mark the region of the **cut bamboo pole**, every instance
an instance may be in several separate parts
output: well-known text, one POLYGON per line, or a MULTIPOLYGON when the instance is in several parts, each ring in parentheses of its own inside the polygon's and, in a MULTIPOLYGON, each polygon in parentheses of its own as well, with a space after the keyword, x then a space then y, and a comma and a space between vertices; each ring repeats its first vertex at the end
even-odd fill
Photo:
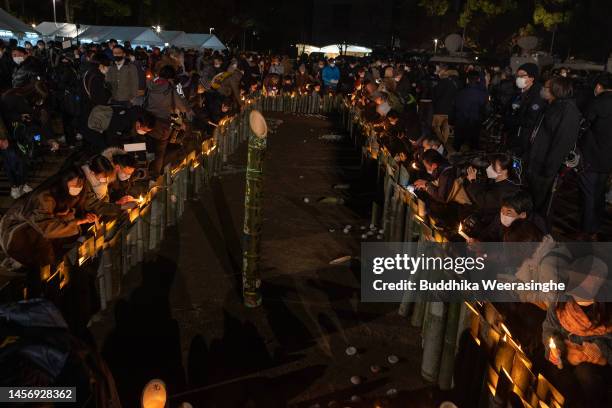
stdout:
POLYGON ((248 307, 259 307, 261 303, 259 260, 260 254, 260 238, 262 219, 262 210, 263 164, 267 141, 267 123, 259 111, 254 110, 250 113, 249 118, 251 133, 249 139, 246 179, 245 212, 243 233, 243 265, 242 269, 243 281, 243 297, 244 305, 248 307))

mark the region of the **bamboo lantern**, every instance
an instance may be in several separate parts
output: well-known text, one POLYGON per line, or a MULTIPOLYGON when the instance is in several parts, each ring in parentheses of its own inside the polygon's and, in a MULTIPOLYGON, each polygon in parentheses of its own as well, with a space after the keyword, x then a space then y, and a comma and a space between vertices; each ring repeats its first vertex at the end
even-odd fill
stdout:
POLYGON ((261 207, 263 180, 263 162, 267 139, 267 123, 259 111, 253 110, 249 116, 251 134, 249 138, 246 180, 245 207, 243 246, 243 300, 246 307, 256 307, 261 305, 259 260, 262 213, 261 207))

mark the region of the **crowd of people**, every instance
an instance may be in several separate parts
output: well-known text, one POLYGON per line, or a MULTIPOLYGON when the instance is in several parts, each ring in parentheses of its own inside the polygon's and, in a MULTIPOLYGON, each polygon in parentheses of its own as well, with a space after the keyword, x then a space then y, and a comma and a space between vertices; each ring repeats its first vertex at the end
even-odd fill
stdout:
MULTIPOLYGON (((471 251, 479 251, 479 242, 537 243, 532 252, 514 255, 512 280, 542 282, 551 277, 577 290, 564 293, 537 294, 532 300, 518 296, 517 300, 530 302, 547 311, 547 318, 526 330, 541 335, 537 340, 549 363, 543 368, 547 376, 562 388, 572 406, 606 406, 607 384, 612 363, 612 320, 609 304, 599 299, 609 266, 596 257, 573 254, 558 238, 551 209, 557 192, 572 176, 580 189, 573 198, 582 215, 581 220, 575 220, 577 232, 563 238, 575 241, 602 241, 601 229, 606 217, 606 192, 612 164, 612 132, 609 126, 612 115, 612 73, 602 73, 588 77, 579 77, 566 68, 542 73, 536 64, 524 63, 515 72, 497 67, 403 64, 376 61, 366 67, 350 65, 345 76, 341 74, 339 87, 350 85, 355 77, 355 86, 351 90, 353 104, 360 107, 362 118, 373 126, 379 144, 411 173, 407 189, 426 203, 429 215, 437 219, 436 226, 456 231, 458 222, 471 251), (550 341, 561 346, 551 351, 550 341)), ((528 314, 544 315, 528 308, 528 314)))
MULTIPOLYGON (((597 241, 606 213, 606 195, 612 163, 612 74, 603 73, 583 79, 567 69, 542 71, 533 63, 523 64, 515 71, 499 66, 429 64, 422 61, 341 57, 334 59, 270 56, 253 53, 235 54, 167 48, 148 49, 112 40, 107 43, 80 45, 62 49, 62 43, 41 41, 21 47, 14 41, 0 44, 0 152, 14 202, 0 222, 0 244, 9 261, 30 271, 55 264, 86 227, 108 217, 115 217, 134 205, 134 173, 142 180, 158 177, 184 139, 210 137, 218 121, 239 111, 250 96, 313 92, 343 94, 363 111, 363 119, 379 130, 379 143, 412 172, 412 188, 427 203, 432 213, 464 222, 472 245, 482 242, 541 242, 546 252, 558 247, 552 238, 550 211, 554 196, 568 171, 576 171, 581 197, 577 197, 583 215, 575 239, 597 241), (58 173, 33 189, 29 184, 29 173, 47 152, 65 148, 73 152, 58 173), (145 161, 123 149, 126 144, 144 142, 148 148, 145 161)), ((555 365, 563 358, 580 382, 583 391, 593 398, 606 398, 600 382, 612 361, 612 329, 608 305, 588 299, 569 298, 565 303, 550 302, 544 333, 546 337, 557 336, 565 354, 546 355, 555 365)))

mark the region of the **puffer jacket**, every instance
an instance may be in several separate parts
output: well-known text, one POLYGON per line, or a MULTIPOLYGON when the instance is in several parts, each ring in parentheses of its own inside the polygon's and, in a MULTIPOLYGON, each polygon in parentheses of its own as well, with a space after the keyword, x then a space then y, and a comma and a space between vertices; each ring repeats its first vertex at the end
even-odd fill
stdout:
POLYGON ((168 120, 173 113, 186 113, 190 112, 190 108, 188 107, 186 102, 178 93, 173 85, 166 80, 161 79, 157 79, 148 84, 144 107, 159 119, 168 120))
POLYGON ((56 213, 57 203, 48 189, 44 189, 40 191, 37 190, 21 197, 16 201, 12 205, 0 221, 0 246, 6 254, 16 231, 29 226, 41 234, 44 238, 51 239, 71 237, 79 234, 80 231, 75 218, 75 210, 73 208, 61 214, 56 213))
POLYGON ((16 67, 12 75, 12 87, 17 88, 22 87, 31 83, 38 79, 42 79, 43 71, 43 67, 41 63, 36 57, 30 56, 25 59, 22 64, 16 67))

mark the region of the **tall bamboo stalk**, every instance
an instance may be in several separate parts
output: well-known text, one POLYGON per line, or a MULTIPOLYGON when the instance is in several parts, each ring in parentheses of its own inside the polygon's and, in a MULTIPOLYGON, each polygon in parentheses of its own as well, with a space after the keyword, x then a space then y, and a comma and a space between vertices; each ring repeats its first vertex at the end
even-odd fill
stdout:
POLYGON ((248 307, 257 307, 261 305, 259 260, 260 256, 260 236, 262 220, 262 207, 263 163, 267 139, 267 125, 260 111, 254 110, 249 114, 250 132, 248 147, 248 156, 246 178, 245 211, 243 234, 243 265, 242 269, 243 281, 243 297, 244 305, 248 307))

